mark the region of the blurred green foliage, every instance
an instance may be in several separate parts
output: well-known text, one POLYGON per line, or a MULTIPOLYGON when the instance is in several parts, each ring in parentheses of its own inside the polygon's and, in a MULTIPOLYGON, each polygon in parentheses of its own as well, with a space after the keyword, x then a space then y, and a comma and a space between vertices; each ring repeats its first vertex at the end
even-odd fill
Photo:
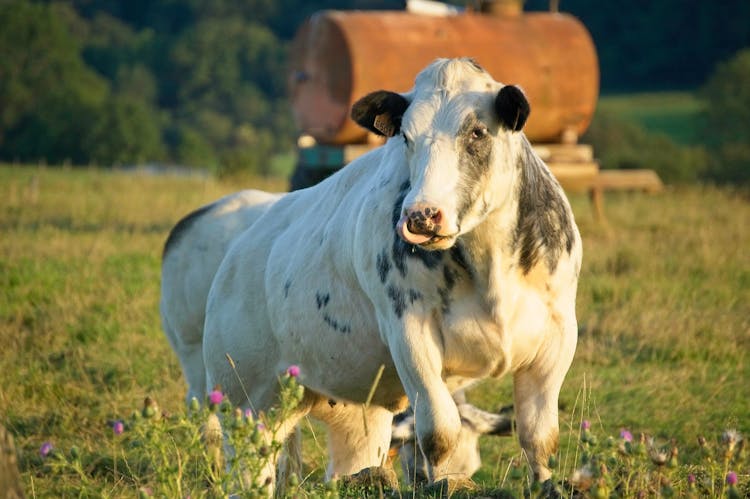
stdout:
POLYGON ((602 97, 591 125, 582 140, 593 145, 603 168, 622 169, 646 168, 655 170, 663 180, 669 183, 686 183, 700 181, 750 186, 750 47, 740 51, 726 61, 720 62, 705 84, 694 94, 679 92, 632 94, 602 97))
MULTIPOLYGON (((1 161, 110 165, 153 162, 174 163, 207 169, 224 177, 250 173, 277 174, 294 148, 295 130, 286 94, 286 64, 290 40, 305 18, 321 9, 401 9, 405 2, 401 0, 0 0, 0 157, 1 161)), ((750 3, 740 0, 725 2, 720 10, 708 2, 667 0, 648 7, 634 3, 607 10, 591 0, 566 0, 561 7, 580 18, 591 32, 600 57, 603 91, 683 88, 694 89, 706 80, 716 60, 725 59, 743 45, 750 46, 750 3)), ((598 114, 589 134, 605 167, 653 167, 667 181, 719 180, 747 182, 747 121, 748 63, 742 60, 721 65, 699 97, 708 101, 705 117, 698 118, 694 108, 655 102, 637 116, 625 107, 598 114)), ((526 10, 548 9, 547 0, 526 0, 526 10)), ((456 0, 457 5, 476 3, 456 0)))
POLYGON ((739 52, 729 60, 720 64, 701 90, 701 95, 707 103, 704 113, 704 139, 709 152, 708 174, 712 178, 722 182, 750 184, 750 47, 739 52))
POLYGON ((677 143, 673 137, 663 132, 650 131, 636 118, 627 118, 610 110, 604 109, 598 110, 590 127, 583 138, 584 142, 592 144, 602 167, 606 169, 653 169, 663 181, 670 183, 689 183, 701 179, 706 168, 707 156, 705 149, 699 145, 684 145, 677 143))

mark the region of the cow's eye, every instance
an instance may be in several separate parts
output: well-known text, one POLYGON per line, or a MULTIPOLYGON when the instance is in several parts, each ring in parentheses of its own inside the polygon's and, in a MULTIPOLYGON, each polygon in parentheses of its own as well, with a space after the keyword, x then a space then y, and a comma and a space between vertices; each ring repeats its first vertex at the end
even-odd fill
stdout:
POLYGON ((475 140, 481 139, 487 136, 488 132, 487 128, 483 126, 478 126, 474 128, 473 129, 471 133, 471 137, 474 141, 475 140))

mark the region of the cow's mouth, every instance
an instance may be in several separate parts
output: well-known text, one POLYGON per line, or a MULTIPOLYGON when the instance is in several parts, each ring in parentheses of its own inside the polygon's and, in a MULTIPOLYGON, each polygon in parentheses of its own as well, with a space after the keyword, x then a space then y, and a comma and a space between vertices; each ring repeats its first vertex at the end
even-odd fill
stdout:
POLYGON ((441 242, 452 239, 456 236, 452 234, 446 235, 442 235, 438 233, 440 227, 436 225, 435 230, 425 230, 421 228, 417 228, 413 222, 404 216, 397 222, 396 230, 399 236, 406 242, 413 245, 428 247, 438 246, 441 242))

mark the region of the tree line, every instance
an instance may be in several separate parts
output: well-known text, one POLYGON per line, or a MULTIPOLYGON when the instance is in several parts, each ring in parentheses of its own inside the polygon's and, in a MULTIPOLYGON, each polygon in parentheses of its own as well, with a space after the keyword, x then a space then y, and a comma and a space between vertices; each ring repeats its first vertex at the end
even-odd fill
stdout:
MULTIPOLYGON (((294 149, 295 131, 286 95, 286 63, 290 42, 299 24, 314 11, 330 8, 349 9, 403 8, 404 1, 344 0, 78 0, 56 1, 0 0, 0 160, 7 161, 109 165, 156 161, 203 167, 219 172, 238 169, 267 174, 271 156, 294 149)), ((562 0, 561 8, 581 18, 592 34, 599 53, 603 92, 667 88, 694 88, 705 81, 716 63, 750 42, 750 3, 740 0, 715 3, 692 0, 664 0, 660 2, 626 2, 605 7, 593 0, 562 0)), ((526 10, 547 9, 547 0, 527 0, 526 10)))

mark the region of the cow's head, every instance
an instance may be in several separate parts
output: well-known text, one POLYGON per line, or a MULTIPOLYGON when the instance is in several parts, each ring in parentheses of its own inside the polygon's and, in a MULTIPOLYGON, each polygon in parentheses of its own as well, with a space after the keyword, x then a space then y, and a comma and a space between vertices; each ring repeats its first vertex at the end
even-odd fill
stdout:
POLYGON ((404 200, 396 230, 407 243, 430 249, 447 249, 455 243, 457 237, 472 230, 491 212, 501 206, 509 196, 520 143, 520 133, 530 112, 528 102, 520 88, 495 82, 490 75, 470 59, 438 59, 417 76, 415 86, 408 94, 400 94, 383 90, 371 93, 354 104, 351 117, 359 124, 377 134, 394 138, 388 146, 402 148, 410 173, 410 189, 404 200))

